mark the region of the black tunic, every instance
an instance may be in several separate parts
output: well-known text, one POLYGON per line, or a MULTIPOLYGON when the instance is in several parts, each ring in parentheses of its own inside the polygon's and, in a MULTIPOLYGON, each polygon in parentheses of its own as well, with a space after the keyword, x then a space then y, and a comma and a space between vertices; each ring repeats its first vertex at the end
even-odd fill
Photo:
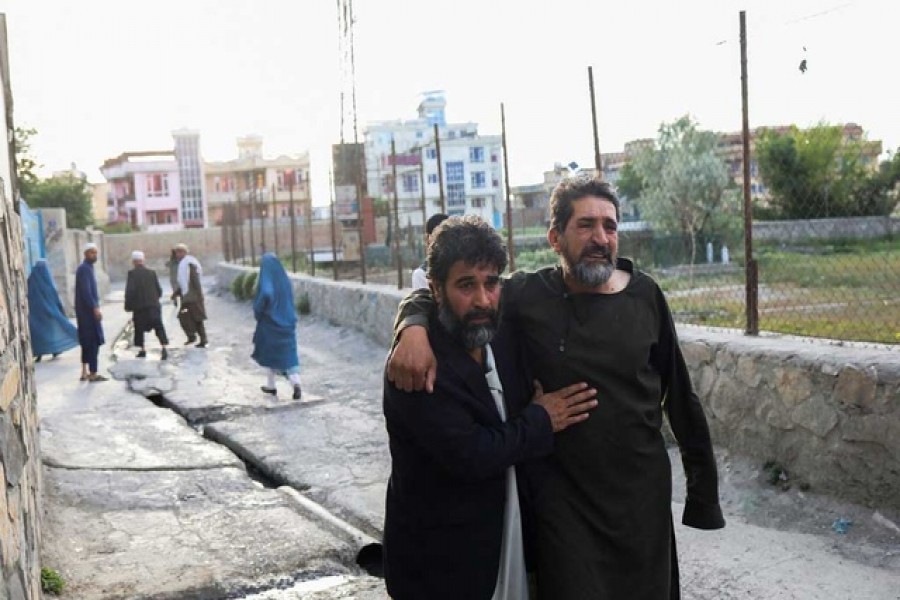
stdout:
MULTIPOLYGON (((516 273, 503 284, 503 318, 514 322, 535 375, 549 391, 583 380, 598 390, 598 405, 588 420, 557 435, 554 455, 543 462, 532 478, 538 537, 538 580, 541 599, 662 600, 679 597, 678 572, 671 513, 671 468, 661 430, 664 409, 680 447, 687 480, 687 500, 682 523, 706 530, 725 526, 718 502, 717 474, 705 414, 692 387, 665 298, 655 282, 626 259, 620 259, 618 267, 632 274, 626 289, 614 294, 569 294, 558 266, 533 273, 516 273)), ((402 318, 431 304, 417 300, 404 302, 402 318)))

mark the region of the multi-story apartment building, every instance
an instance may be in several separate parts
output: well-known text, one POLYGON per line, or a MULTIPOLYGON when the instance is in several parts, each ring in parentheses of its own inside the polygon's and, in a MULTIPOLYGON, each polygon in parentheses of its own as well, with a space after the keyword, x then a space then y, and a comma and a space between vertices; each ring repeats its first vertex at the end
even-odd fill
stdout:
POLYGON ((242 219, 255 218, 274 218, 291 220, 291 204, 293 200, 294 215, 299 218, 307 218, 311 211, 311 200, 309 172, 310 162, 308 152, 294 157, 285 156, 269 159, 263 157, 263 140, 260 136, 249 135, 237 139, 238 158, 223 162, 209 162, 204 164, 205 184, 208 200, 209 222, 220 225, 226 210, 233 210, 235 215, 239 213, 242 219))
POLYGON ((434 137, 435 124, 438 130, 444 185, 445 210, 450 215, 476 214, 498 227, 502 225, 504 205, 503 197, 502 145, 500 136, 479 136, 477 124, 472 122, 447 123, 445 113, 446 101, 443 91, 425 92, 419 106, 417 119, 371 122, 364 131, 365 144, 366 184, 370 197, 393 200, 393 164, 391 158, 391 144, 393 140, 396 156, 398 209, 402 216, 402 225, 422 226, 427 217, 441 210, 439 178, 437 159, 438 149, 434 137))
POLYGON ((179 130, 172 133, 175 145, 174 150, 125 152, 104 162, 100 169, 109 186, 107 205, 107 219, 109 223, 129 223, 133 227, 148 231, 165 231, 178 230, 187 227, 203 227, 207 224, 205 198, 199 144, 199 133, 187 130, 179 130))
POLYGON ((178 230, 184 227, 180 214, 181 200, 178 165, 173 151, 145 151, 141 152, 127 152, 104 162, 100 170, 109 185, 108 206, 108 223, 128 223, 133 227, 148 231, 165 231, 178 230))

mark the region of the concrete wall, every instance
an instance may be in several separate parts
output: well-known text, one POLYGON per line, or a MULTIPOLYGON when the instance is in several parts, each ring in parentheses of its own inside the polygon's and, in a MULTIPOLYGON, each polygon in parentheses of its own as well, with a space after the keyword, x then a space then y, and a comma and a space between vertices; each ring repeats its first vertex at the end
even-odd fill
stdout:
POLYGON ((810 239, 823 240, 874 238, 900 234, 900 217, 854 217, 852 218, 841 218, 777 221, 754 221, 753 226, 753 236, 755 240, 778 240, 786 244, 810 239))
POLYGON ((46 260, 67 316, 74 316, 75 271, 83 260, 83 246, 90 241, 98 245, 99 251, 98 260, 94 267, 101 301, 110 291, 110 280, 106 266, 107 262, 106 237, 103 232, 67 229, 65 209, 44 208, 40 209, 43 217, 46 260))
MULTIPOLYGON (((41 515, 39 504, 41 485, 40 456, 36 397, 28 322, 27 289, 24 275, 22 225, 8 198, 0 186, 0 485, 0 598, 41 599, 39 552, 41 537, 41 515)), ((9 173, 4 173, 0 175, 5 180, 9 173)))
MULTIPOLYGON (((114 281, 124 281, 128 272, 132 267, 130 257, 132 250, 142 250, 145 254, 147 267, 156 270, 161 274, 168 273, 165 264, 170 256, 171 248, 178 243, 187 243, 191 253, 204 265, 211 266, 225 259, 223 247, 223 232, 221 226, 201 229, 188 229, 171 232, 141 232, 122 234, 109 234, 105 235, 104 260, 110 278, 114 281)), ((258 259, 265 247, 265 251, 274 251, 276 247, 275 232, 271 220, 266 220, 260 228, 260 220, 255 220, 253 227, 255 255, 258 259)), ((339 253, 351 260, 358 256, 358 239, 355 231, 344 232, 339 221, 335 226, 335 235, 339 253)), ((331 221, 313 221, 313 246, 331 259, 331 221)), ((280 219, 277 229, 277 248, 281 256, 289 256, 291 247, 291 228, 289 219, 280 219)), ((297 255, 308 253, 309 241, 308 224, 299 219, 294 231, 297 255)), ((243 242, 244 254, 249 262, 251 256, 250 223, 249 219, 243 227, 243 242)), ((239 233, 228 231, 229 244, 240 244, 239 233)))
MULTIPOLYGON (((680 325, 679 336, 698 393, 705 409, 716 444, 762 462, 774 460, 785 468, 793 481, 809 483, 812 490, 874 505, 900 507, 900 389, 900 348, 880 349, 830 345, 821 342, 770 336, 753 338, 721 330, 680 325)), ((388 348, 397 304, 406 292, 389 286, 364 285, 293 275, 295 293, 309 293, 311 311, 337 324, 361 330, 388 348)), ((228 286, 241 273, 253 270, 222 263, 217 270, 219 286, 228 286)))

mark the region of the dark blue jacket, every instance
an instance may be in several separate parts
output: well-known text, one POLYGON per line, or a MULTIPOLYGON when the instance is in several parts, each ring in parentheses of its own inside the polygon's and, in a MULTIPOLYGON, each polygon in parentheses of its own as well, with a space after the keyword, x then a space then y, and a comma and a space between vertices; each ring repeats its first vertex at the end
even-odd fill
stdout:
MULTIPOLYGON (((387 591, 395 600, 490 599, 497 581, 506 493, 506 469, 512 465, 551 453, 553 445, 552 425, 544 408, 530 404, 531 384, 519 359, 517 344, 501 330, 491 344, 504 391, 508 420, 502 423, 486 381, 484 368, 469 356, 463 347, 447 335, 441 325, 432 320, 429 336, 438 364, 434 394, 401 392, 385 379, 384 408, 392 458, 392 474, 388 485, 383 543, 387 591)), ((527 487, 522 480, 521 469, 517 469, 523 521, 527 516, 527 487)), ((528 542, 528 523, 522 522, 528 542)))

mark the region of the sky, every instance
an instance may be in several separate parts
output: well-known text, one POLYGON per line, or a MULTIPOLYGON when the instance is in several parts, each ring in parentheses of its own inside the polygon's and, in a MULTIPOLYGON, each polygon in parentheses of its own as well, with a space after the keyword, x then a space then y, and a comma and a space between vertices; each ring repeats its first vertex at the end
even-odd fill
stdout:
MULTIPOLYGON (((368 121, 415 118, 421 91, 444 89, 449 122, 477 121, 481 134, 500 134, 500 103, 505 105, 511 186, 537 183, 555 163, 593 164, 593 152, 587 66, 593 66, 601 151, 621 151, 626 141, 655 136, 659 125, 689 113, 706 130, 737 131, 741 126, 739 11, 747 10, 750 126, 856 122, 887 149, 900 147, 900 81, 896 76, 896 25, 900 20, 900 0, 619 0, 358 0, 354 1, 358 136, 368 121), (797 67, 806 58, 806 74, 797 67)), ((100 163, 125 151, 172 149, 171 131, 184 127, 200 131, 204 160, 228 160, 236 156, 236 138, 251 133, 263 135, 265 156, 311 152, 314 204, 327 203, 330 145, 340 139, 339 91, 341 86, 336 0, 0 0, 7 21, 15 124, 39 130, 32 147, 45 175, 75 163, 94 182, 102 181, 100 163)), ((344 136, 353 139, 350 123, 344 136)))

